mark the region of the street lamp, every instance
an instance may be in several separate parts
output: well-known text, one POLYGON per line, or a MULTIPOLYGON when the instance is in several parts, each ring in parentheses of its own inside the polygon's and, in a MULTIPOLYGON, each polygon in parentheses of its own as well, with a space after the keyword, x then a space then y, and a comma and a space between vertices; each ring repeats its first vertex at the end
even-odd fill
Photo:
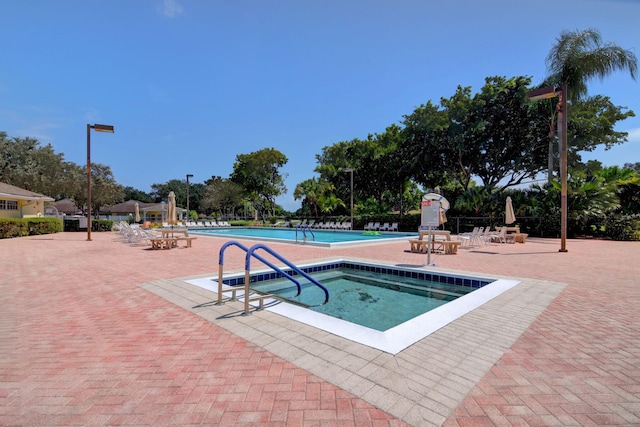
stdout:
POLYGON ((110 125, 96 124, 93 125, 87 124, 87 193, 87 241, 91 241, 91 173, 90 148, 90 130, 93 129, 97 132, 114 133, 114 126, 110 125))
POLYGON ((354 169, 352 168, 342 168, 343 173, 344 172, 349 172, 350 174, 350 208, 351 220, 350 229, 353 230, 354 213, 353 194, 353 175, 354 169))
POLYGON ((186 177, 186 201, 187 217, 190 217, 189 202, 189 179, 193 177, 193 174, 187 174, 186 177))
POLYGON ((561 247, 559 252, 567 252, 566 246, 568 205, 567 194, 567 181, 568 171, 567 148, 568 143, 567 134, 567 100, 568 88, 566 82, 562 84, 562 88, 545 87, 529 92, 528 97, 532 101, 557 97, 559 98, 557 106, 559 126, 560 175, 561 183, 561 247))

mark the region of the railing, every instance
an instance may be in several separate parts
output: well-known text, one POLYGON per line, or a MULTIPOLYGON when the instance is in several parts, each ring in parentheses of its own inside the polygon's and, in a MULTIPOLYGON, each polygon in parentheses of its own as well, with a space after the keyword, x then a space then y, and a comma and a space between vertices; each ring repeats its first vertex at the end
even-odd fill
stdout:
POLYGON ((303 242, 306 242, 307 238, 307 231, 311 234, 312 240, 315 241, 315 236, 311 228, 307 225, 302 225, 298 224, 300 225, 296 225, 296 242, 298 242, 298 233, 299 229, 302 233, 303 237, 303 242))
POLYGON ((223 284, 224 252, 230 246, 236 246, 246 252, 245 261, 244 300, 244 315, 250 314, 249 307, 249 302, 255 301, 259 301, 259 309, 262 309, 264 305, 264 299, 269 298, 282 299, 279 295, 265 294, 250 299, 249 292, 251 259, 254 258, 260 261, 287 279, 295 283, 298 291, 297 296, 301 293, 301 283, 291 275, 255 252, 257 249, 262 249, 285 264, 292 270, 304 277, 312 283, 321 288, 325 294, 324 305, 329 301, 329 290, 315 279, 270 248, 263 244, 257 244, 249 248, 236 241, 228 241, 221 247, 219 255, 218 290, 218 300, 217 304, 224 304, 223 292, 231 292, 232 296, 226 300, 235 301, 237 288, 227 289, 222 289, 223 284))

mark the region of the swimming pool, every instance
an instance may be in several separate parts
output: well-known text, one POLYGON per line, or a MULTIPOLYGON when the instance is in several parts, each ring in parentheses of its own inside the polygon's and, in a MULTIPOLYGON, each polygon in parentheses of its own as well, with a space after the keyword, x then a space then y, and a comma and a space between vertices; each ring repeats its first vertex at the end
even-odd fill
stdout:
POLYGON ((397 240, 405 240, 411 237, 416 237, 418 233, 390 232, 386 232, 366 233, 362 230, 317 230, 315 229, 303 231, 290 228, 246 227, 234 227, 230 228, 192 229, 188 232, 221 237, 238 238, 243 238, 255 240, 294 243, 330 247, 358 243, 373 243, 382 241, 397 240))
MULTIPOLYGON (((387 278, 391 276, 398 285, 407 284, 414 285, 419 282, 435 282, 448 292, 458 289, 458 298, 438 305, 427 311, 422 307, 420 313, 413 313, 411 317, 394 326, 383 326, 380 330, 297 305, 274 299, 264 301, 266 310, 345 338, 395 355, 400 351, 450 323, 518 284, 518 281, 480 277, 414 268, 375 264, 358 261, 340 259, 329 262, 297 266, 310 275, 347 268, 359 270, 363 274, 387 278)), ((258 283, 276 279, 278 275, 273 270, 255 271, 251 276, 252 288, 258 283)), ((217 277, 190 280, 186 282, 217 293, 217 277)), ((223 277, 223 288, 228 289, 244 284, 244 274, 236 274, 223 277)), ((390 310, 402 311, 405 307, 397 305, 390 310)), ((361 306, 352 310, 357 314, 364 311, 361 306)), ((335 293, 337 289, 327 285, 330 293, 335 293)), ((374 306, 372 312, 381 315, 383 310, 376 310, 374 306)), ((239 298, 243 300, 243 292, 239 291, 239 298)), ((322 301, 313 297, 312 301, 322 301)), ((365 294, 363 299, 369 299, 365 294)))

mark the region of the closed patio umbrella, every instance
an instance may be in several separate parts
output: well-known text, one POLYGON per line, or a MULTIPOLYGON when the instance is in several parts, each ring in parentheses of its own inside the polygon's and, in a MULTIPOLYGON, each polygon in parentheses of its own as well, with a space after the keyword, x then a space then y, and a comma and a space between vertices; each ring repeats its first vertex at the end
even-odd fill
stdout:
POLYGON ((171 225, 176 224, 177 220, 176 209, 176 204, 175 195, 173 191, 171 191, 168 196, 168 218, 167 220, 171 225))
POLYGON ((140 211, 139 204, 140 203, 136 202, 134 207, 135 215, 135 222, 138 223, 139 223, 141 218, 140 217, 140 211))
POLYGON ((505 218, 505 224, 511 224, 515 222, 516 220, 512 203, 512 199, 509 195, 506 199, 505 218))

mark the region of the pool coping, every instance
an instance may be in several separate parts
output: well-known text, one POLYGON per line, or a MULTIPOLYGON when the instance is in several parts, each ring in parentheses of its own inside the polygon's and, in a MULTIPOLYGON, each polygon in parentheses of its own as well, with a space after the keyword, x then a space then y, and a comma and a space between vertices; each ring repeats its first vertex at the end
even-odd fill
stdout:
MULTIPOLYGON (((406 348, 506 291, 519 284, 518 280, 511 280, 456 274, 455 277, 464 279, 468 282, 489 281, 491 282, 465 295, 413 318, 385 331, 376 330, 272 298, 264 299, 265 309, 269 311, 346 339, 395 355, 406 348)), ((318 262, 296 265, 302 269, 312 269, 320 266, 356 263, 365 267, 378 268, 380 263, 368 263, 341 258, 326 262, 318 262)), ((218 291, 218 280, 217 276, 186 280, 190 284, 214 292, 218 291)), ((424 273, 432 272, 437 276, 443 272, 429 269, 385 266, 390 269, 408 272, 418 271, 424 273)), ((237 289, 237 300, 244 302, 244 287, 223 285, 223 290, 237 289)), ((273 274, 273 269, 252 271, 252 275, 273 274)), ((226 274, 224 279, 241 278, 244 283, 244 274, 226 274)), ((259 303, 249 303, 255 311, 259 303)))
MULTIPOLYGON (((215 272, 197 276, 160 280, 139 286, 163 298, 353 394, 412 425, 441 425, 476 384, 567 285, 550 281, 492 275, 507 280, 519 280, 519 284, 394 355, 357 343, 265 310, 242 317, 243 303, 235 302, 219 306, 213 304, 217 297, 214 292, 188 284, 188 280, 214 276, 215 272)), ((445 269, 437 270, 452 274, 467 275, 476 273, 445 269)), ((365 259, 357 259, 363 262, 372 262, 365 259)))

